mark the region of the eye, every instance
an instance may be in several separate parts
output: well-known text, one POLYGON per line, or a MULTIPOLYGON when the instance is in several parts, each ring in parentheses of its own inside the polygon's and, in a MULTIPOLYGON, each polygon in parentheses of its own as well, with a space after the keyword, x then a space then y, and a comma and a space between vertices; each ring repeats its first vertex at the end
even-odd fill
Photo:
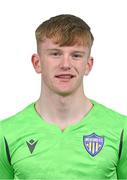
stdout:
POLYGON ((61 55, 61 53, 59 52, 51 52, 50 55, 56 57, 61 55))
POLYGON ((72 57, 76 59, 79 59, 83 57, 83 55, 81 54, 76 54, 78 53, 72 55, 72 57))

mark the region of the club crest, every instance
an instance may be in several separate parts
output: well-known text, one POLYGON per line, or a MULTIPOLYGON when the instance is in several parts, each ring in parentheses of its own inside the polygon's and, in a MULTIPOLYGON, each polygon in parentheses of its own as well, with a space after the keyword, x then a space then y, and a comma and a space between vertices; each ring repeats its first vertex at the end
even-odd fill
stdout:
POLYGON ((90 155, 94 157, 96 155, 100 152, 104 144, 104 138, 101 136, 99 136, 94 133, 90 134, 92 135, 83 136, 83 143, 86 150, 90 155))

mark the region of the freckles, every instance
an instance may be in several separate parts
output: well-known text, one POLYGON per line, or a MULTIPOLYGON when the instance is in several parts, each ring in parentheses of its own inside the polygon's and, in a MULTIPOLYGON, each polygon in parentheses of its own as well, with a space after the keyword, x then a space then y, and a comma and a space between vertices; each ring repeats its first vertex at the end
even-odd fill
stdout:
POLYGON ((78 75, 81 74, 83 74, 86 68, 86 64, 87 63, 83 62, 78 65, 74 67, 74 68, 78 75))
POLYGON ((79 72, 77 68, 75 66, 74 68, 78 75, 79 75, 79 72))

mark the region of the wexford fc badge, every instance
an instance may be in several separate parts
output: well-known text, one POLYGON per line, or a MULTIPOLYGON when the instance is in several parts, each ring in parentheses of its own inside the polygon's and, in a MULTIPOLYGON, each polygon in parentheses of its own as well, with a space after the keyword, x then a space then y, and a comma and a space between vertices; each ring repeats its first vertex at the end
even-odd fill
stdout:
POLYGON ((94 157, 96 155, 100 152, 104 144, 104 138, 101 136, 99 136, 94 133, 93 134, 85 136, 83 136, 83 143, 86 150, 90 155, 94 157))

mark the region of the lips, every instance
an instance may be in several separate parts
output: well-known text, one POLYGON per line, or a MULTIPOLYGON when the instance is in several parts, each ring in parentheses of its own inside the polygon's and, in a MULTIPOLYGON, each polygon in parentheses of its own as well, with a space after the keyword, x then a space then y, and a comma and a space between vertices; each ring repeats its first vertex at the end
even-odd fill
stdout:
POLYGON ((54 76, 57 78, 64 79, 71 79, 75 77, 75 75, 69 74, 62 74, 54 76))

